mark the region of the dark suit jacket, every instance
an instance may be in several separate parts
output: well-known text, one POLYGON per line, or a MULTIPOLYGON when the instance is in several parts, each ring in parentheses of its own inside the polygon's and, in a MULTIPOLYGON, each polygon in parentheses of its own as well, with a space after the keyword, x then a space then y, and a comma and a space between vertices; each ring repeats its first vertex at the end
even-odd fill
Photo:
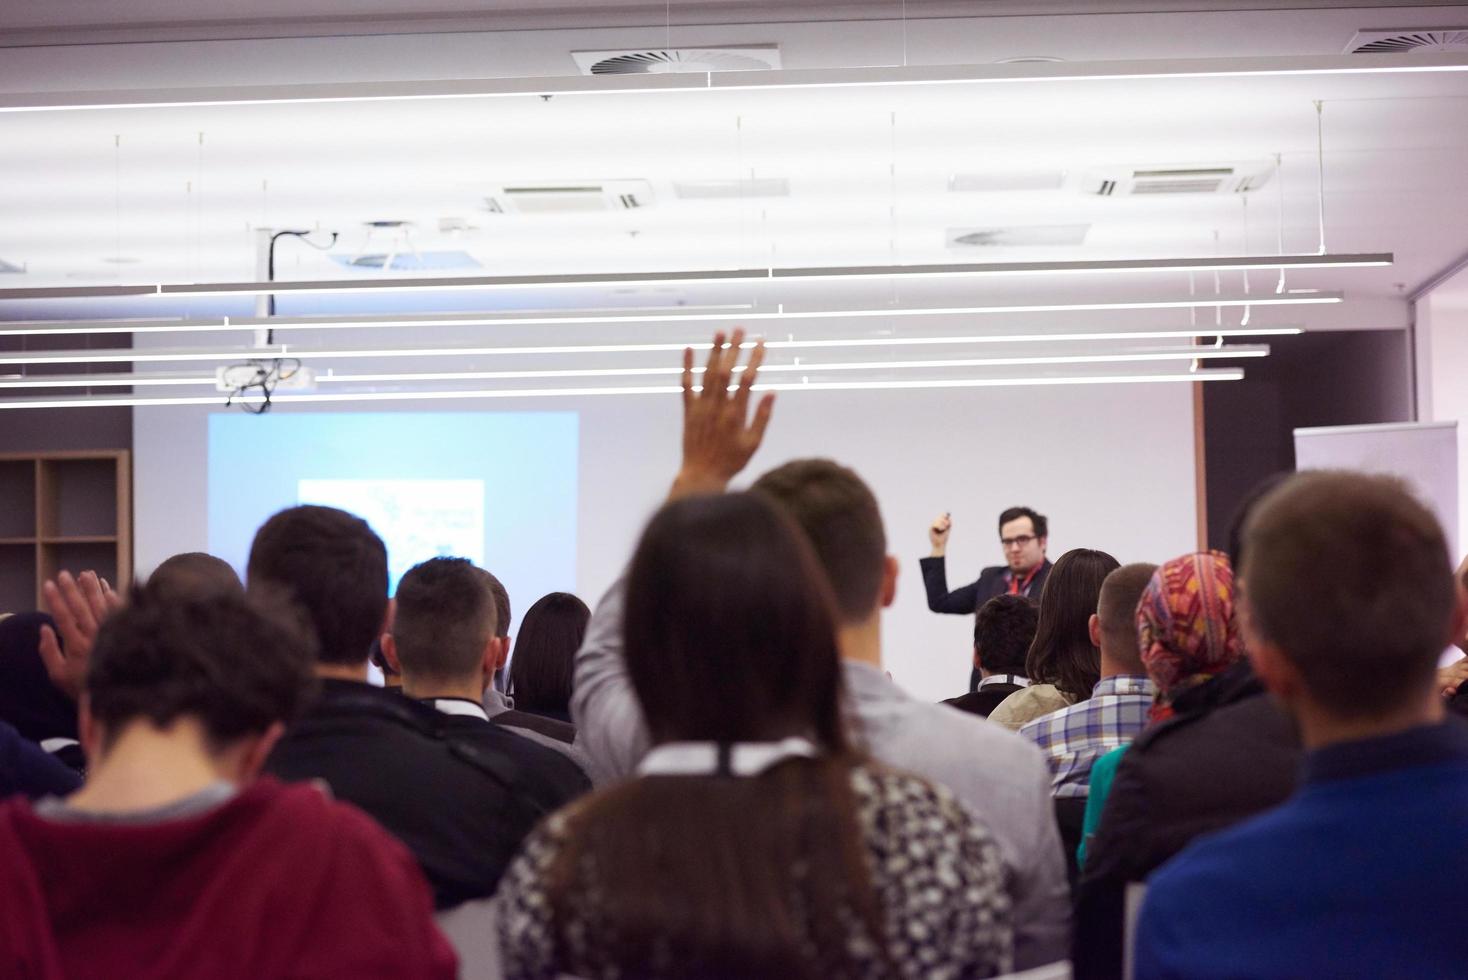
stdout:
MULTIPOLYGON (((1007 566, 995 566, 983 569, 978 580, 949 592, 946 577, 946 560, 942 557, 927 557, 920 560, 929 607, 933 612, 956 614, 974 614, 982 604, 997 595, 1007 593, 1008 583, 1005 577, 1007 566)), ((1025 594, 1038 600, 1052 565, 1047 558, 1034 578, 1025 594)))
POLYGON ((1087 859, 1078 887, 1073 952, 1075 978, 1121 977, 1125 890, 1128 883, 1142 881, 1199 836, 1226 828, 1283 802, 1295 789, 1302 753, 1293 723, 1263 690, 1244 662, 1212 681, 1178 698, 1175 717, 1145 730, 1121 758, 1095 839, 1088 843, 1087 859))
POLYGON ((336 797, 364 810, 410 849, 426 873, 440 909, 491 894, 524 838, 541 817, 590 788, 583 774, 563 755, 479 718, 446 715, 429 706, 365 683, 324 680, 320 696, 274 749, 265 769, 285 781, 324 779, 336 797))
POLYGON ((964 711, 986 717, 1011 694, 1022 689, 1021 685, 1007 684, 991 684, 978 691, 972 692, 963 696, 946 700, 942 702, 964 711))

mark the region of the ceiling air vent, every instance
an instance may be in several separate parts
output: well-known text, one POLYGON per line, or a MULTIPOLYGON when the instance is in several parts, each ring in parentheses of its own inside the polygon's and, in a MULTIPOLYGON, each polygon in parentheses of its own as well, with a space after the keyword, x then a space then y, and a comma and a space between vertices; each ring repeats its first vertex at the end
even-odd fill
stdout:
POLYGON ((1268 161, 1258 163, 1187 167, 1121 168, 1103 171, 1090 171, 1079 175, 1074 182, 1075 189, 1085 194, 1109 197, 1193 194, 1231 194, 1252 192, 1267 184, 1274 172, 1274 165, 1268 161))
POLYGON ((1023 226, 948 229, 947 244, 949 248, 984 247, 1054 247, 1083 245, 1090 227, 1089 223, 1060 225, 1023 226))
POLYGON ((1358 31, 1346 48, 1346 53, 1354 54, 1393 53, 1439 53, 1468 51, 1468 28, 1436 28, 1438 29, 1358 31))
POLYGON ((652 187, 645 179, 600 181, 574 181, 538 184, 524 183, 499 185, 485 199, 485 210, 497 214, 552 214, 583 213, 634 210, 650 206, 653 202, 652 187))
POLYGON ((691 48, 662 48, 571 52, 579 68, 584 75, 612 75, 654 73, 699 73, 779 69, 781 64, 778 46, 773 44, 691 48))

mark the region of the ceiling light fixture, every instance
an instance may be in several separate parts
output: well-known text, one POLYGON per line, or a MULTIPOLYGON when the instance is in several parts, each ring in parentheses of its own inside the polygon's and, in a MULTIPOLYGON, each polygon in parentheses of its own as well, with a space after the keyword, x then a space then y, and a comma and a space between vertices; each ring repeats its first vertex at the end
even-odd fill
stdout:
POLYGON ((556 287, 611 287, 631 285, 699 285, 952 278, 979 276, 1188 272, 1381 267, 1393 264, 1393 253, 1246 256, 1221 258, 1149 259, 987 263, 669 271, 646 273, 587 273, 516 276, 486 276, 197 283, 0 289, 0 299, 9 300, 153 296, 202 297, 212 296, 479 290, 556 287))
POLYGON ((770 71, 499 78, 381 82, 362 82, 14 93, 0 100, 0 112, 15 112, 357 102, 379 102, 525 96, 633 94, 637 93, 837 88, 928 85, 1122 81, 1203 78, 1447 73, 1468 71, 1468 59, 1457 53, 1379 56, 1367 62, 1352 56, 1279 57, 978 65, 875 67, 770 71))
MULTIPOLYGON (((132 349, 0 352, 0 364, 203 363, 216 363, 247 360, 391 357, 449 357, 680 352, 690 345, 677 343, 538 346, 298 349, 286 344, 260 348, 174 349, 132 349)), ((1265 328, 1232 331, 1225 328, 1149 332, 1145 331, 1069 334, 903 338, 889 337, 819 340, 772 340, 765 342, 768 350, 858 347, 894 347, 1016 342, 1131 339, 1283 335, 1303 332, 1297 326, 1273 329, 1265 328)))
MULTIPOLYGON (((1149 383, 1187 383, 1243 380, 1242 369, 1227 368, 1175 374, 941 379, 925 379, 874 381, 784 382, 754 385, 755 391, 896 390, 1149 383)), ((587 388, 543 389, 479 389, 464 391, 397 391, 337 392, 304 394, 278 394, 272 397, 272 404, 326 402, 587 397, 619 395, 674 395, 681 390, 675 385, 587 388)), ((147 407, 176 405, 223 406, 222 396, 207 397, 159 397, 137 396, 54 399, 36 398, 0 399, 0 409, 50 409, 100 407, 147 407)))
MULTIPOLYGON (((1160 349, 1091 354, 1072 354, 946 359, 792 363, 766 363, 761 369, 762 373, 813 373, 825 371, 906 370, 1175 361, 1266 357, 1270 352, 1268 345, 1237 345, 1220 347, 1160 349)), ((511 380, 679 375, 681 366, 651 367, 432 372, 324 373, 315 375, 315 383, 372 383, 477 380, 511 380)), ((212 375, 144 375, 112 373, 95 375, 0 376, 0 389, 35 389, 42 388, 213 385, 217 379, 212 375)))

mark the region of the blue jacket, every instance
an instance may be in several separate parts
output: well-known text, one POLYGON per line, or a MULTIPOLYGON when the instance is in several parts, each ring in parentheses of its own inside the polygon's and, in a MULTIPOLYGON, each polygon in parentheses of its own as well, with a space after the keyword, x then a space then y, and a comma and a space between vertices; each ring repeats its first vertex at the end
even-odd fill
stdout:
POLYGON ((37 745, 21 736, 11 725, 0 722, 0 799, 19 793, 33 799, 51 795, 64 796, 80 787, 81 779, 75 772, 51 756, 37 745))
POLYGON ((1152 876, 1137 929, 1137 976, 1140 980, 1274 977, 1407 978, 1414 980, 1468 976, 1468 932, 1460 916, 1468 867, 1468 723, 1454 720, 1385 737, 1333 745, 1306 756, 1302 788, 1279 808, 1194 844, 1152 876))

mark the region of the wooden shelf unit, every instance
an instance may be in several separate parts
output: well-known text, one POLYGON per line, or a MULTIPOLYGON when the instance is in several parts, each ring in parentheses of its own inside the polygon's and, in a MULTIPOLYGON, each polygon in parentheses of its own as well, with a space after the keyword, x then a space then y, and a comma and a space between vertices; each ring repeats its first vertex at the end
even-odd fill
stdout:
POLYGON ((132 576, 131 454, 128 449, 0 454, 0 613, 41 608, 40 584, 63 570, 75 573, 92 568, 119 590, 127 588, 132 576))

